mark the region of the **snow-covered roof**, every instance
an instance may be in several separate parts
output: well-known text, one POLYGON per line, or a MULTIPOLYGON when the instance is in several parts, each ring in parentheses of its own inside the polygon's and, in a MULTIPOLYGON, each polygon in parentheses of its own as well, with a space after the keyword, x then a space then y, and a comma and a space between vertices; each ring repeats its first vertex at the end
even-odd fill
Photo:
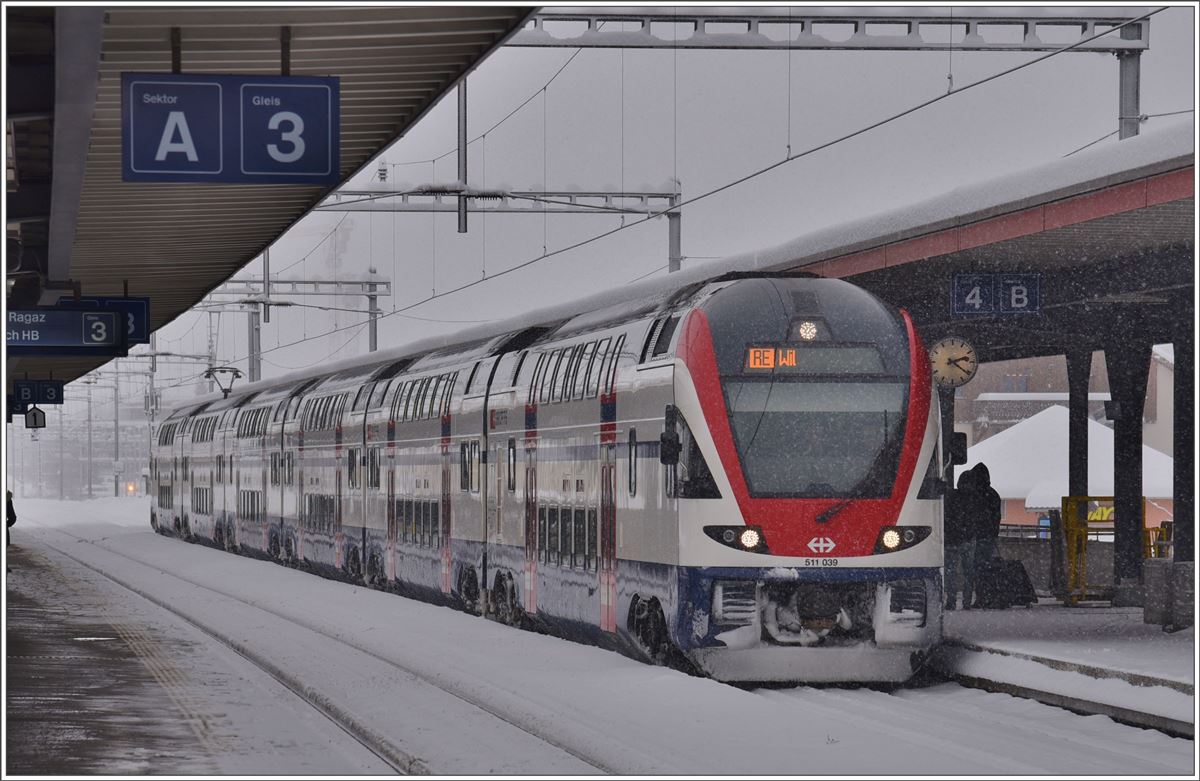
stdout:
POLYGON ((721 262, 733 268, 772 269, 799 263, 808 264, 889 244, 1161 173, 1176 170, 1194 164, 1195 131, 1190 119, 1144 130, 1140 135, 1107 145, 1099 145, 1075 154, 988 180, 961 186, 926 200, 814 231, 774 247, 738 255, 721 262))
MULTIPOLYGON (((1055 405, 969 448, 966 464, 955 468, 956 475, 982 461, 987 465, 993 486, 1003 499, 1024 499, 1028 508, 1058 507, 1062 496, 1068 495, 1068 444, 1069 412, 1066 407, 1055 405)), ((1099 422, 1088 419, 1088 490, 1091 495, 1113 495, 1114 433, 1099 422)), ((1173 458, 1143 444, 1143 494, 1149 498, 1168 499, 1173 498, 1173 458)))

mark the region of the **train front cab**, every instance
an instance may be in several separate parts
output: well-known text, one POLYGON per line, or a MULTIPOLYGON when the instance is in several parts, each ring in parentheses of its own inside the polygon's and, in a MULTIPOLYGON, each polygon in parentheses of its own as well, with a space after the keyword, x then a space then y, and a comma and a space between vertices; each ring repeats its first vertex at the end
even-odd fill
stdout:
POLYGON ((769 278, 739 281, 715 293, 682 319, 675 352, 675 401, 660 448, 667 470, 668 492, 676 498, 681 537, 672 640, 701 670, 721 680, 898 681, 909 678, 941 636, 941 507, 938 477, 940 422, 931 395, 927 356, 906 314, 891 312, 867 292, 837 280, 769 278))

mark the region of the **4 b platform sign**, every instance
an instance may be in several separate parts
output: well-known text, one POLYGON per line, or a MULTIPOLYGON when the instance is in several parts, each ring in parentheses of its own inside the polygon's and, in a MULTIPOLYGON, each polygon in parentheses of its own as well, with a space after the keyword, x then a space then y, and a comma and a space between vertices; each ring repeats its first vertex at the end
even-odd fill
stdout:
POLYGON ((959 274, 954 277, 952 288, 952 311, 955 316, 1036 314, 1040 313, 1040 275, 1036 273, 1021 274, 1017 273, 986 273, 982 274, 959 274))
POLYGON ((123 181, 309 184, 336 184, 340 179, 340 80, 332 77, 303 77, 122 73, 122 159, 123 181))

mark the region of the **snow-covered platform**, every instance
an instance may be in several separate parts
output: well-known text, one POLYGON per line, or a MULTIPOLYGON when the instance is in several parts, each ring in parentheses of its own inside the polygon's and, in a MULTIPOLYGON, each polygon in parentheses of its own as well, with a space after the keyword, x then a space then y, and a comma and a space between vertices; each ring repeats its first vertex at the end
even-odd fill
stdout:
POLYGON ((945 642, 932 660, 937 670, 969 684, 1029 697, 1082 712, 1104 714, 1125 722, 1162 729, 1181 735, 1193 736, 1196 708, 1194 690, 1196 660, 1194 627, 1168 634, 1158 625, 1144 623, 1142 608, 1095 606, 1065 607, 1055 600, 1042 599, 1041 604, 1025 609, 954 611, 946 614, 944 625, 945 642))

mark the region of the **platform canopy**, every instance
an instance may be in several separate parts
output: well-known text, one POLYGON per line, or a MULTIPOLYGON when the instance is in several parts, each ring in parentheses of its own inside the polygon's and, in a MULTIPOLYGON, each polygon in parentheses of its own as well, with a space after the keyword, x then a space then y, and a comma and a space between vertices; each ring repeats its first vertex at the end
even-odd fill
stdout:
MULTIPOLYGON (((258 255, 332 190, 331 185, 173 184, 122 181, 120 83, 123 72, 319 76, 340 78, 341 182, 367 167, 389 145, 406 133, 434 104, 523 24, 534 8, 488 5, 286 7, 267 6, 5 7, 7 30, 7 168, 8 300, 10 308, 53 303, 78 285, 84 296, 150 296, 152 330, 165 325, 258 255)), ((17 377, 73 379, 109 360, 102 357, 29 357, 10 360, 6 380, 17 377)))

